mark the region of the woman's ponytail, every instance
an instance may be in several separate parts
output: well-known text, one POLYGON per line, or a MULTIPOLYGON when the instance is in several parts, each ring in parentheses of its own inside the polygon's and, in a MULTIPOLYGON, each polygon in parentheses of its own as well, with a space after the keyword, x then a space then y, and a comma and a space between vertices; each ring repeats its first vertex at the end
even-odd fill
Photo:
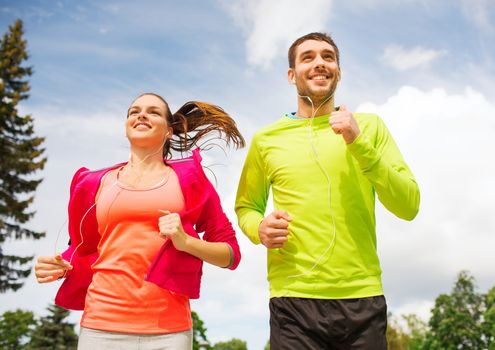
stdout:
POLYGON ((241 148, 245 146, 245 140, 237 128, 235 121, 220 107, 208 103, 195 101, 191 101, 186 103, 175 113, 168 118, 170 126, 173 128, 173 136, 166 144, 164 148, 164 156, 170 156, 170 150, 181 152, 186 152, 194 148, 199 146, 199 141, 207 136, 213 139, 221 139, 225 141, 228 147, 233 145, 236 148, 241 148))

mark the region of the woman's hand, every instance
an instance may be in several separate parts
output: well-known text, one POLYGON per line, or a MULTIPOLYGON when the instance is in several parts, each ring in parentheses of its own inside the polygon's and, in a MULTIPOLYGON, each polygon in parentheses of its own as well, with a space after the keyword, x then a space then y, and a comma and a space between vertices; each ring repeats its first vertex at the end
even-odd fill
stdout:
POLYGON ((162 237, 171 239, 176 249, 180 251, 186 251, 187 246, 190 236, 184 232, 184 231, 180 217, 180 215, 176 213, 170 213, 170 211, 162 210, 158 210, 164 214, 164 215, 159 218, 159 226, 160 234, 162 237))
POLYGON ((64 276, 67 270, 71 270, 73 268, 68 261, 64 260, 60 254, 53 256, 42 256, 38 257, 37 262, 34 267, 36 278, 39 283, 43 283, 52 282, 64 276))

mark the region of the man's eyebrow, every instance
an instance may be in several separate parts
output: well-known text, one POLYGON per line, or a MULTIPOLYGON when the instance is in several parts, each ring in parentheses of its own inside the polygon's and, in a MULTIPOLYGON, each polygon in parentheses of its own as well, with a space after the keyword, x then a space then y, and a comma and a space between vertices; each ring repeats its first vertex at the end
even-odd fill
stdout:
MULTIPOLYGON (((316 51, 311 49, 300 53, 299 56, 303 56, 308 54, 312 54, 316 51)), ((335 56, 335 52, 332 50, 328 49, 324 49, 323 51, 322 49, 322 53, 327 54, 333 54, 331 55, 335 56)))
POLYGON ((314 50, 307 50, 305 51, 300 53, 299 56, 301 56, 309 54, 314 53, 314 50))

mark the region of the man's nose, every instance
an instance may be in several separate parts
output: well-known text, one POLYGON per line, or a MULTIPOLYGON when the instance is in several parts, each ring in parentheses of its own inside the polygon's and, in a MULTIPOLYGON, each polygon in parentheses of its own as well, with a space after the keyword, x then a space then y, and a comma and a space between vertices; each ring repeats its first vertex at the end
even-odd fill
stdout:
POLYGON ((316 67, 320 67, 324 65, 325 62, 322 56, 321 55, 317 55, 315 58, 314 62, 316 67))

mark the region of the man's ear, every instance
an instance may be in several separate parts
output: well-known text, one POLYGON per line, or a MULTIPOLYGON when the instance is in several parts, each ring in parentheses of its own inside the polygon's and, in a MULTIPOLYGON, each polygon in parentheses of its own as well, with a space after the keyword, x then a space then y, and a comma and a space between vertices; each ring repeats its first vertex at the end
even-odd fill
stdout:
POLYGON ((294 84, 295 86, 296 81, 295 77, 295 73, 293 69, 291 68, 289 68, 288 71, 288 80, 289 84, 294 84))

